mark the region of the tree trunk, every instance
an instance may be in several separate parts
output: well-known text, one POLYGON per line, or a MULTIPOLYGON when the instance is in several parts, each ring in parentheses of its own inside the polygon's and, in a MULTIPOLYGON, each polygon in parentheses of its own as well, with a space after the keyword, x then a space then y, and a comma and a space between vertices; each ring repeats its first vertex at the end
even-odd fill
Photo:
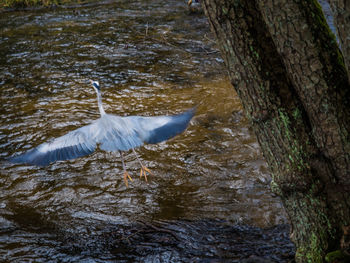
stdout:
POLYGON ((349 246, 343 233, 348 231, 350 223, 350 86, 344 60, 333 35, 330 31, 317 1, 259 0, 204 0, 203 6, 217 40, 228 70, 231 82, 240 97, 247 116, 251 123, 271 171, 273 180, 271 184, 272 190, 280 196, 287 212, 292 226, 291 237, 297 248, 296 262, 324 262, 325 255, 329 252, 338 250, 349 251, 349 246))
POLYGON ((342 52, 344 55, 345 65, 347 68, 349 73, 350 67, 350 1, 348 0, 328 0, 331 6, 332 12, 334 17, 334 21, 341 46, 342 52))

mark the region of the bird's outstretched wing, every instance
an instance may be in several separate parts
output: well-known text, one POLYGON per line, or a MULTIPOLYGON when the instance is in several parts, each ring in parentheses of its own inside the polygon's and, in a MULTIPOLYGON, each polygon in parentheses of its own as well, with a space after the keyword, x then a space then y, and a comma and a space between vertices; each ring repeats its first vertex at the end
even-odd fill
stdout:
POLYGON ((181 114, 170 116, 156 116, 150 117, 134 116, 122 117, 111 115, 101 118, 102 126, 105 126, 104 133, 101 133, 96 142, 100 143, 100 148, 107 151, 112 151, 121 150, 125 151, 142 145, 145 143, 155 144, 171 138, 184 131, 188 125, 195 112, 195 108, 193 108, 181 114))
POLYGON ((188 125, 195 112, 194 108, 181 114, 170 116, 143 117, 139 116, 134 116, 122 117, 106 114, 91 124, 70 132, 65 135, 55 139, 51 142, 42 144, 35 148, 23 154, 9 158, 8 160, 14 163, 24 163, 33 165, 44 166, 49 164, 55 161, 72 159, 84 156, 93 153, 98 143, 102 150, 111 151, 124 151, 141 146, 144 142, 154 144, 166 140, 184 131, 188 125))
POLYGON ((187 127, 190 121, 195 113, 195 107, 183 113, 174 116, 152 117, 145 117, 140 121, 142 128, 149 132, 148 133, 145 139, 146 144, 147 143, 153 144, 161 142, 169 139, 183 132, 187 127))
POLYGON ((76 158, 87 155, 91 153, 95 150, 96 146, 96 139, 94 135, 97 128, 96 121, 93 123, 70 132, 63 136, 59 137, 48 143, 44 143, 35 148, 24 153, 20 155, 15 156, 8 159, 10 162, 17 163, 24 163, 28 164, 41 166, 45 166, 55 161, 62 160, 66 160, 76 158))

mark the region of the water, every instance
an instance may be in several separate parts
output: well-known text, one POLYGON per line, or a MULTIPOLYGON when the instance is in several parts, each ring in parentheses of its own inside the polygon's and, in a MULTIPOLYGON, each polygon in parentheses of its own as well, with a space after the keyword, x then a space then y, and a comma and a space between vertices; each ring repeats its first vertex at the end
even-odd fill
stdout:
POLYGON ((205 17, 199 14, 189 15, 183 1, 120 1, 108 4, 47 11, 2 13, 0 20, 0 158, 22 152, 91 122, 99 117, 94 90, 86 83, 90 78, 101 83, 105 112, 121 115, 144 115, 175 114, 198 104, 198 111, 186 132, 169 141, 156 145, 147 145, 137 150, 140 157, 154 174, 147 183, 138 177, 139 165, 132 152, 126 153, 127 169, 134 179, 128 188, 124 185, 119 155, 100 151, 79 159, 55 163, 43 168, 0 162, 0 259, 9 261, 64 262, 106 262, 112 258, 107 252, 103 257, 98 253, 104 243, 95 240, 89 250, 66 251, 67 238, 88 242, 114 228, 139 222, 153 222, 161 220, 183 220, 222 219, 233 224, 247 224, 264 227, 288 223, 279 199, 272 195, 269 186, 270 176, 256 140, 243 114, 241 105, 227 78, 222 59, 216 48, 205 17))

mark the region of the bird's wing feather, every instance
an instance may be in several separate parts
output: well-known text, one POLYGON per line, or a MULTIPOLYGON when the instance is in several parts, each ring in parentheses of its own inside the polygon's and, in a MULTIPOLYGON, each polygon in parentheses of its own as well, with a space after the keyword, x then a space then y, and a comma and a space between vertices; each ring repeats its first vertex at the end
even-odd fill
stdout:
POLYGON ((87 155, 91 153, 95 150, 96 146, 96 139, 94 135, 98 130, 97 121, 93 123, 70 132, 63 136, 59 137, 48 143, 44 143, 35 148, 24 153, 20 155, 9 158, 9 161, 16 163, 24 163, 28 164, 41 166, 45 166, 55 161, 62 160, 66 160, 81 157, 87 155))
POLYGON ((102 126, 104 126, 103 132, 98 137, 97 142, 100 143, 100 148, 107 151, 112 151, 121 150, 125 151, 143 145, 144 142, 154 144, 167 140, 184 131, 188 125, 195 112, 194 108, 186 112, 177 115, 169 116, 160 116, 150 117, 134 116, 122 117, 111 115, 107 115, 101 118, 102 126))
POLYGON ((195 108, 193 108, 181 114, 171 116, 149 117, 144 117, 140 122, 142 128, 146 131, 147 136, 143 139, 147 143, 153 144, 161 142, 171 138, 183 132, 187 127, 190 121, 195 113, 195 108))

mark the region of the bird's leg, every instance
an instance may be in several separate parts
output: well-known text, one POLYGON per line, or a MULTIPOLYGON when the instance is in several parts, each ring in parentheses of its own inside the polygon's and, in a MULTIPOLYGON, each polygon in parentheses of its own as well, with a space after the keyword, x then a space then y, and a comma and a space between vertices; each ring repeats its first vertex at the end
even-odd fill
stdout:
POLYGON ((120 150, 119 152, 121 157, 122 165, 124 173, 123 176, 124 174, 124 181, 126 186, 128 187, 128 178, 130 181, 134 181, 133 180, 130 176, 128 172, 126 171, 126 167, 124 161, 123 154, 120 150))
POLYGON ((140 173, 140 177, 144 176, 146 183, 147 181, 147 173, 151 175, 153 175, 153 173, 145 166, 144 166, 138 157, 138 156, 134 149, 132 149, 134 154, 136 157, 141 166, 140 173))

